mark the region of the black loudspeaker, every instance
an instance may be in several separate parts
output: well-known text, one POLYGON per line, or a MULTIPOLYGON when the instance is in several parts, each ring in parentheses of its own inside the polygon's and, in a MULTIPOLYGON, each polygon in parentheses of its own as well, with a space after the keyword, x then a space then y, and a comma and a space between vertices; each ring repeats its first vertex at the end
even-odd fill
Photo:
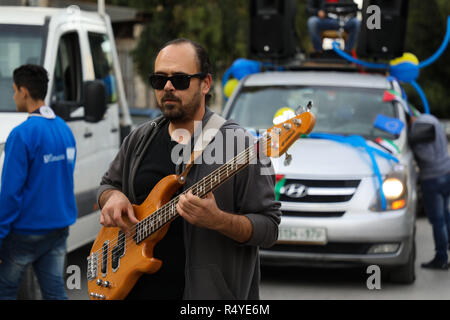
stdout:
POLYGON ((403 53, 405 41, 408 12, 408 0, 364 0, 362 11, 362 20, 360 32, 358 40, 356 53, 360 57, 369 57, 377 59, 390 59, 401 56, 403 53))
POLYGON ((295 19, 297 11, 297 0, 250 0, 250 54, 262 58, 275 58, 280 59, 292 57, 296 54, 297 40, 295 29, 295 19))

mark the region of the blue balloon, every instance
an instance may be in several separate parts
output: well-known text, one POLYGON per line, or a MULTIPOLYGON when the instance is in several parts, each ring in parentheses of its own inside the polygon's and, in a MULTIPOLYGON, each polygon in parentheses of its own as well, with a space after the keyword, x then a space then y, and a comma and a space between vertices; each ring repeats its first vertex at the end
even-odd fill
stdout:
POLYGON ((239 80, 250 74, 252 74, 260 72, 260 62, 239 58, 232 64, 231 68, 233 76, 239 80))
POLYGON ((404 83, 409 83, 416 80, 418 78, 419 74, 419 66, 409 62, 404 62, 397 65, 390 66, 389 70, 391 75, 401 81, 406 82, 404 83))
POLYGON ((222 79, 223 86, 224 86, 231 77, 238 79, 239 81, 246 76, 250 74, 257 73, 261 72, 261 63, 256 61, 240 58, 235 60, 231 66, 226 71, 222 79))

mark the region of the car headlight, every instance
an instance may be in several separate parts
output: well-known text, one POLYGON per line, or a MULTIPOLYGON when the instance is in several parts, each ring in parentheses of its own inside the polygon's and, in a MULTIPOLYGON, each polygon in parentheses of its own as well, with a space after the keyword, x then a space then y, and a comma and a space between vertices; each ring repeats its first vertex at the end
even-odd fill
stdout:
POLYGON ((384 180, 382 187, 382 189, 387 200, 395 200, 401 197, 405 191, 405 187, 402 181, 398 178, 392 178, 392 177, 384 180))
MULTIPOLYGON (((407 204, 408 193, 407 186, 407 179, 406 168, 398 166, 393 172, 387 175, 384 179, 381 187, 386 201, 386 211, 395 210, 399 210, 405 208, 407 204)), ((377 194, 376 199, 369 208, 372 211, 378 212, 383 211, 379 194, 380 190, 379 189, 377 194)))

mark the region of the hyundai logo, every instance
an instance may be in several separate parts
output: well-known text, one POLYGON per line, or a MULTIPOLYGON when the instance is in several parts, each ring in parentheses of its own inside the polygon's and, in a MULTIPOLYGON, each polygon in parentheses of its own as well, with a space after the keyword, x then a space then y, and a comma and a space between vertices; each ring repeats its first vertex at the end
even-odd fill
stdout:
POLYGON ((307 188, 305 185, 299 184, 291 184, 284 186, 280 191, 280 193, 284 194, 289 197, 294 198, 302 198, 306 196, 307 196, 308 192, 307 188))

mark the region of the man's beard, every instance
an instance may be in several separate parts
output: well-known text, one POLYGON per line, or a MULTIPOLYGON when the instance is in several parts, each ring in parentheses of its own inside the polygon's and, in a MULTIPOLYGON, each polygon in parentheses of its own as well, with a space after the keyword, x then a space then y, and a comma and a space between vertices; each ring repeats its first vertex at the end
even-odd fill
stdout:
POLYGON ((193 119, 196 113, 200 107, 202 98, 198 90, 189 102, 183 104, 181 100, 170 92, 166 92, 162 98, 160 102, 158 100, 158 107, 162 113, 169 121, 174 122, 185 122, 193 119), (169 103, 165 104, 164 102, 168 100, 176 101, 176 104, 169 103))

